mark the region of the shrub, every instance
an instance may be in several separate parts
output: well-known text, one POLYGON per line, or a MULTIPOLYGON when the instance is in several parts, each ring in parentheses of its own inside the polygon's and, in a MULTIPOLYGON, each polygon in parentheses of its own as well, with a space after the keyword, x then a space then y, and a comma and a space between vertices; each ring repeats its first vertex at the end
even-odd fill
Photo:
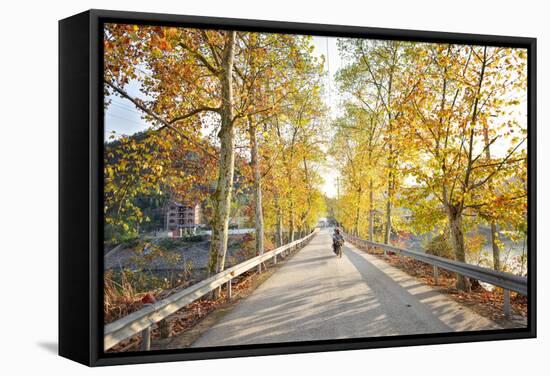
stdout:
POLYGON ((192 235, 182 238, 187 242, 199 242, 205 240, 205 236, 203 235, 192 235))
POLYGON ((180 239, 168 238, 162 238, 158 241, 157 245, 161 248, 167 250, 171 250, 178 247, 178 246, 182 245, 182 241, 180 239))
POLYGON ((255 234, 244 234, 241 240, 239 249, 236 253, 237 258, 243 260, 249 259, 256 256, 255 241, 255 234))
POLYGON ((186 246, 186 243, 195 242, 199 242, 205 240, 207 236, 201 235, 190 235, 185 237, 177 238, 162 238, 158 240, 157 245, 161 248, 167 250, 172 250, 182 246, 186 246))
POLYGON ((450 259, 455 259, 454 252, 449 240, 445 234, 439 234, 432 238, 428 243, 425 249, 426 253, 429 254, 450 259))

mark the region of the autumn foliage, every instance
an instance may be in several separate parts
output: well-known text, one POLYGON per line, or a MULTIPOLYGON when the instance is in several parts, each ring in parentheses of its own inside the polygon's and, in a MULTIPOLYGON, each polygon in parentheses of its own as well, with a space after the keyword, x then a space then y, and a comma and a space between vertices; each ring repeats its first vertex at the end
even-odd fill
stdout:
MULTIPOLYGON (((490 228, 491 268, 503 269, 501 252, 506 246, 503 241, 520 242, 526 239, 527 201, 527 183, 526 50, 510 48, 387 41, 352 40, 341 39, 338 46, 346 65, 337 74, 339 89, 345 99, 341 116, 333 123, 336 143, 331 149, 342 176, 342 193, 336 208, 337 218, 347 230, 358 236, 385 243, 399 241, 399 233, 412 233, 430 238, 439 235, 452 250, 452 258, 464 262, 477 262, 486 238, 479 234, 480 229, 490 228)), ((459 276, 456 283, 460 289, 469 290, 468 279, 459 276)))
MULTIPOLYGON (((139 112, 147 126, 140 134, 128 135, 114 133, 106 135, 104 179, 104 209, 107 240, 120 241, 139 234, 139 228, 150 219, 139 203, 160 197, 191 205, 200 204, 212 232, 208 268, 210 275, 225 269, 229 221, 239 212, 255 227, 253 250, 262 255, 268 243, 278 246, 310 231, 325 212, 321 168, 330 165, 339 171, 339 195, 330 209, 340 224, 352 234, 386 243, 397 241, 405 234, 442 239, 457 261, 476 262, 485 243, 479 229, 490 229, 491 266, 498 270, 507 269, 501 262, 506 243, 525 241, 527 207, 526 50, 513 48, 340 38, 337 42, 342 65, 334 77, 341 102, 334 118, 330 116, 324 96, 326 74, 324 58, 315 53, 311 36, 118 24, 106 24, 104 34, 104 73, 105 109, 117 96, 139 112)), ((457 287, 468 291, 468 280, 457 278, 457 287)))
POLYGON ((255 252, 260 255, 272 240, 279 245, 311 230, 324 211, 324 200, 320 188, 322 181, 319 171, 324 155, 324 134, 327 124, 322 99, 323 60, 312 54, 311 37, 170 27, 107 24, 104 35, 104 74, 105 108, 111 107, 113 98, 118 97, 140 112, 148 127, 138 136, 113 133, 107 136, 105 152, 105 215, 108 232, 113 241, 122 240, 149 220, 138 203, 144 197, 158 196, 191 205, 200 204, 212 232, 208 272, 215 273, 224 269, 226 263, 228 223, 236 211, 247 214, 249 223, 255 226, 255 252))

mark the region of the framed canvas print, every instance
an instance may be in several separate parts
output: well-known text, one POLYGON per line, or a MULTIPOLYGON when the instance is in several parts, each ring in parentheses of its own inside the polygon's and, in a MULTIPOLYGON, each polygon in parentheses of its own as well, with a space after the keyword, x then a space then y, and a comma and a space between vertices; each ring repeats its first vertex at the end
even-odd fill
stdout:
POLYGON ((535 125, 536 40, 531 38, 478 35, 95 10, 90 10, 59 22, 60 203, 59 354, 90 366, 104 365, 526 338, 536 336, 535 125))

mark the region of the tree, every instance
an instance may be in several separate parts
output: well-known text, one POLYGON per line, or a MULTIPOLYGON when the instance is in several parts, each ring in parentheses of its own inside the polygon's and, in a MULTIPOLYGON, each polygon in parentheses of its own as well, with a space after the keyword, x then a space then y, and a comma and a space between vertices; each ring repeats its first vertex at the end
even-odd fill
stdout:
POLYGON ((220 107, 221 123, 218 135, 220 143, 220 152, 218 176, 213 202, 212 232, 210 252, 209 270, 211 274, 220 272, 224 269, 227 250, 228 228, 233 180, 235 156, 234 145, 234 139, 233 84, 233 72, 235 37, 235 31, 226 31, 219 72, 221 84, 221 103, 220 107))
MULTIPOLYGON (((508 121, 502 121, 504 113, 517 105, 517 97, 509 95, 511 84, 520 89, 524 84, 524 66, 521 61, 521 52, 513 49, 469 46, 441 45, 425 45, 420 51, 419 64, 425 65, 429 62, 430 70, 423 79, 422 88, 411 102, 409 117, 410 128, 416 138, 417 146, 423 154, 425 167, 417 166, 413 175, 444 208, 446 212, 455 258, 466 263, 466 252, 463 219, 465 215, 470 216, 498 200, 503 200, 509 203, 526 197, 522 195, 512 197, 499 189, 501 198, 490 197, 488 201, 479 201, 495 188, 491 185, 514 164, 525 161, 520 152, 526 138, 508 138, 502 131, 503 127, 512 130, 523 125, 508 121), (503 157, 489 159, 486 150, 500 139, 509 146, 503 157), (516 64, 510 64, 510 59, 516 60, 516 64), (494 127, 492 132, 488 127, 494 127)), ((469 290, 469 280, 457 275, 457 288, 469 290)))
MULTIPOLYGON (((237 77, 241 82, 241 108, 247 108, 246 127, 250 152, 251 181, 253 192, 256 253, 261 255, 264 251, 264 227, 262 193, 262 172, 260 143, 269 142, 270 136, 268 120, 283 110, 287 98, 293 93, 303 89, 295 86, 293 78, 309 65, 303 62, 308 58, 309 50, 309 40, 303 37, 268 34, 242 33, 239 38, 245 52, 241 56, 237 77), (293 59, 288 58, 293 55, 293 59)), ((272 156, 264 155, 264 159, 272 159, 272 156)))
MULTIPOLYGON (((300 36, 176 28, 126 25, 107 25, 105 33, 105 76, 106 106, 110 105, 108 98, 112 95, 117 95, 127 100, 143 113, 143 118, 151 125, 146 137, 152 148, 163 145, 168 159, 176 170, 191 155, 175 151, 187 148, 196 159, 218 169, 215 178, 208 173, 194 178, 206 189, 200 190, 208 199, 207 213, 212 227, 212 234, 208 269, 211 274, 224 270, 227 248, 228 223, 231 213, 237 142, 244 138, 248 139, 256 230, 256 251, 263 254, 264 242, 262 178, 270 173, 280 154, 265 146, 274 136, 273 117, 287 118, 289 108, 296 105, 296 99, 311 96, 314 100, 304 107, 304 122, 311 119, 311 106, 319 105, 317 81, 321 71, 319 63, 312 56, 311 38, 300 36)), ((163 182, 169 182, 174 196, 183 197, 191 190, 192 179, 177 181, 164 170, 159 173, 163 182)), ((308 176, 307 183, 313 185, 312 173, 307 154, 302 159, 308 176)), ((144 158, 151 158, 150 150, 141 150, 144 158)), ((309 206, 313 205, 313 197, 308 197, 309 206)), ((136 176, 134 181, 139 184, 140 178, 136 176)))
MULTIPOLYGON (((393 208, 411 212, 411 218, 398 224, 423 233, 445 231, 449 233, 455 259, 466 263, 468 250, 472 251, 480 244, 474 233, 479 224, 486 223, 490 226, 494 268, 499 269, 499 244, 498 227, 504 228, 509 238, 525 237, 526 203, 526 123, 522 108, 525 104, 526 55, 523 49, 379 41, 341 40, 339 44, 341 54, 347 65, 336 75, 340 90, 345 97, 345 112, 334 124, 336 131, 335 143, 332 152, 339 165, 344 184, 344 193, 339 205, 344 213, 339 220, 353 232, 361 233, 361 215, 365 201, 363 194, 367 185, 366 176, 373 177, 374 186, 371 192, 376 192, 376 181, 386 184, 385 208, 386 214, 384 240, 387 243, 400 215, 395 215, 393 208), (382 157, 376 150, 384 150, 382 157), (373 165, 372 157, 379 158, 373 165), (379 166, 383 160, 386 168, 379 166)), ((456 287, 467 290, 469 281, 459 276, 456 287)), ((380 200, 375 194, 368 200, 375 207, 380 200)), ((369 236, 372 240, 375 225, 369 224, 369 236)))
POLYGON ((401 127, 397 126, 403 116, 403 107, 418 86, 418 81, 407 76, 405 68, 409 62, 409 51, 403 42, 395 41, 380 41, 356 39, 340 39, 339 44, 339 49, 342 56, 350 63, 338 72, 338 80, 341 91, 349 96, 360 107, 371 114, 377 127, 383 127, 383 148, 386 152, 386 183, 385 226, 384 243, 389 244, 391 239, 393 211, 394 203, 402 177, 399 170, 400 162, 403 152, 401 145, 404 137, 401 127))
POLYGON ((364 107, 359 104, 348 102, 345 106, 345 113, 335 121, 333 125, 336 131, 331 150, 344 182, 346 203, 354 206, 355 213, 352 214, 353 224, 349 223, 349 218, 341 218, 340 221, 350 227, 357 236, 363 233, 367 234, 371 242, 374 238, 375 194, 379 195, 379 190, 385 179, 383 169, 379 169, 379 164, 385 157, 383 134, 383 125, 381 121, 379 112, 373 112, 371 107, 364 107), (363 232, 361 226, 364 211, 368 213, 368 231, 363 232))

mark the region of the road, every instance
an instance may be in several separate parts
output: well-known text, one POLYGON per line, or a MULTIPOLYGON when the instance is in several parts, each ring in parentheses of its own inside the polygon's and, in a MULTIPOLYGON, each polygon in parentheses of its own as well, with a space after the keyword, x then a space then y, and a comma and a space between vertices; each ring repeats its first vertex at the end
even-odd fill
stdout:
POLYGON ((345 244, 343 259, 338 259, 330 249, 331 240, 329 230, 325 228, 314 239, 249 296, 241 302, 193 343, 191 347, 201 347, 349 338, 354 338, 494 329, 500 329, 498 325, 454 301, 427 285, 373 256, 358 250, 351 244, 345 244))

